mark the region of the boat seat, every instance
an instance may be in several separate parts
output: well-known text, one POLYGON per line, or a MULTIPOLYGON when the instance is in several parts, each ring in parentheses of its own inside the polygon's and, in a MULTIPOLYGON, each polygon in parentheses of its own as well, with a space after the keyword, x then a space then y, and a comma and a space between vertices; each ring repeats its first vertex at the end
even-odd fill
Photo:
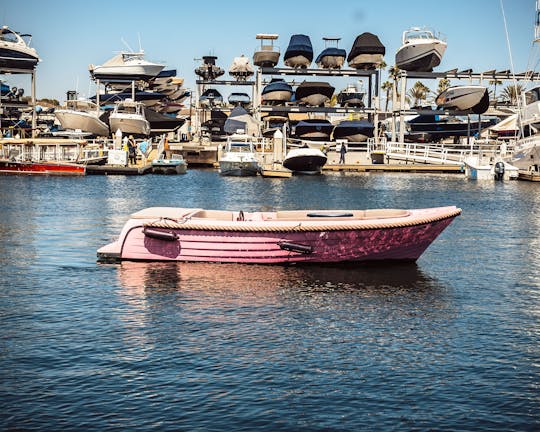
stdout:
POLYGON ((162 218, 177 219, 181 219, 191 215, 195 212, 201 211, 201 209, 185 208, 161 207, 151 207, 139 211, 131 215, 131 219, 158 219, 162 218))

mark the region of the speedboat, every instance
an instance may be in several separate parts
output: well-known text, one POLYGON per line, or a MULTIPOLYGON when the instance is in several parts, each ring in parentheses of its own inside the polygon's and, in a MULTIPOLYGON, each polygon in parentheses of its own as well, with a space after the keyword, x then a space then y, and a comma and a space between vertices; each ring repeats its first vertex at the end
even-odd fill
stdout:
POLYGON ((26 70, 33 70, 40 60, 35 49, 30 47, 31 36, 26 34, 22 35, 12 30, 7 26, 3 26, 0 30, 0 68, 6 68, 26 70), (28 41, 25 41, 24 37, 28 37, 28 41))
POLYGON ((150 124, 146 118, 144 106, 141 102, 137 102, 130 99, 127 99, 116 103, 114 109, 109 118, 109 122, 110 128, 113 133, 119 129, 121 130, 123 134, 130 134, 147 136, 150 135, 151 129, 150 124))
POLYGON ((368 32, 365 32, 356 37, 347 58, 348 64, 351 68, 365 70, 378 68, 382 64, 385 53, 385 47, 379 40, 378 36, 368 32))
POLYGON ((55 109, 54 114, 56 118, 60 123, 63 129, 68 130, 78 130, 92 134, 92 135, 105 137, 109 136, 109 126, 101 118, 104 113, 96 104, 91 101, 83 99, 77 99, 73 100, 67 100, 63 108, 55 109))
POLYGON ((274 40, 278 39, 278 34, 257 34, 255 38, 261 41, 260 49, 256 50, 253 56, 253 64, 260 67, 272 67, 276 66, 279 60, 280 52, 278 47, 274 46, 274 40))
MULTIPOLYGON (((135 101, 142 102, 145 106, 150 107, 157 105, 167 96, 161 93, 145 91, 136 91, 134 94, 130 91, 120 91, 122 92, 112 93, 99 94, 99 101, 100 105, 110 104, 129 99, 133 99, 133 95, 135 101)), ((97 95, 95 95, 90 98, 93 102, 97 102, 97 95)))
POLYGON ((369 138, 373 137, 374 125, 373 123, 366 120, 345 120, 336 125, 333 130, 333 140, 347 140, 351 142, 364 142, 369 138))
POLYGON ((439 108, 448 109, 452 109, 462 111, 471 111, 477 114, 483 114, 489 107, 489 97, 488 90, 486 87, 478 85, 466 85, 464 86, 451 86, 439 94, 436 98, 435 103, 439 108))
POLYGON ((326 47, 318 56, 315 61, 317 65, 321 68, 328 69, 340 69, 343 65, 345 60, 346 54, 346 50, 338 48, 338 43, 341 38, 333 38, 323 37, 324 42, 325 40, 326 47), (328 44, 333 42, 337 43, 335 47, 329 47, 328 44))
POLYGON ((320 174, 324 165, 327 163, 327 157, 321 150, 310 147, 306 145, 299 148, 294 148, 288 151, 283 161, 283 166, 294 173, 312 175, 320 174))
POLYGON ((223 97, 219 91, 210 87, 209 89, 205 90, 199 98, 199 103, 204 106, 212 106, 221 105, 223 102, 223 97))
POLYGON ((261 93, 262 99, 264 103, 277 104, 282 104, 290 101, 292 96, 293 92, 292 86, 282 79, 278 78, 279 79, 272 79, 271 82, 264 87, 261 93))
POLYGON ((151 162, 152 170, 152 174, 185 174, 187 171, 187 163, 180 154, 173 154, 170 159, 164 158, 163 156, 151 162))
POLYGON ((284 126, 289 120, 288 112, 284 111, 282 112, 273 110, 275 111, 269 113, 260 120, 264 123, 264 127, 262 130, 262 135, 268 138, 272 138, 277 130, 282 131, 284 126))
POLYGON ((144 59, 144 51, 138 52, 122 52, 112 58, 101 65, 89 65, 89 70, 93 79, 106 81, 123 80, 129 81, 138 80, 148 80, 155 77, 164 69, 165 65, 148 61, 144 59))
POLYGON ((241 106, 236 106, 231 112, 224 124, 224 129, 225 133, 230 134, 235 134, 240 130, 244 133, 251 136, 258 135, 259 131, 259 124, 257 120, 252 116, 241 106))
POLYGON ((297 88, 295 94, 296 100, 312 106, 321 106, 332 97, 335 89, 327 82, 321 82, 317 81, 313 82, 303 81, 297 88))
POLYGON ((203 64, 196 68, 194 72, 204 80, 214 80, 222 75, 226 72, 222 68, 216 65, 217 56, 202 56, 203 64))
POLYGON ((400 69, 408 71, 425 72, 431 72, 434 68, 440 64, 447 46, 443 36, 429 29, 423 29, 418 27, 414 27, 403 32, 402 41, 402 45, 398 50, 395 57, 396 66, 400 69))
POLYGON ((364 101, 365 91, 353 84, 348 84, 346 88, 338 93, 337 97, 337 101, 341 107, 353 107, 364 108, 364 101))
POLYGON ((234 134, 229 137, 226 144, 223 152, 219 160, 219 171, 222 176, 255 176, 260 170, 259 164, 256 157, 255 148, 250 136, 243 134, 234 134))
POLYGON ((236 106, 240 105, 242 106, 246 106, 250 104, 251 100, 250 96, 246 93, 240 92, 234 92, 229 95, 228 100, 229 104, 236 106))
POLYGON ((245 211, 209 210, 198 208, 183 208, 161 207, 146 208, 131 215, 115 241, 97 250, 98 261, 142 260, 151 261, 227 262, 259 264, 324 263, 388 261, 395 262, 415 262, 444 229, 461 213, 461 209, 454 206, 418 209, 316 210, 245 211))
POLYGON ((330 139, 330 136, 334 127, 331 122, 325 119, 307 119, 299 121, 296 125, 295 130, 295 137, 299 139, 321 141, 325 141, 330 139))
POLYGON ((249 77, 253 76, 254 72, 252 65, 249 62, 249 58, 242 55, 234 58, 229 70, 229 74, 233 77, 239 81, 246 81, 249 77))
POLYGON ((313 59, 313 48, 309 36, 301 34, 296 34, 291 36, 289 44, 284 56, 284 65, 294 68, 308 68, 313 59))

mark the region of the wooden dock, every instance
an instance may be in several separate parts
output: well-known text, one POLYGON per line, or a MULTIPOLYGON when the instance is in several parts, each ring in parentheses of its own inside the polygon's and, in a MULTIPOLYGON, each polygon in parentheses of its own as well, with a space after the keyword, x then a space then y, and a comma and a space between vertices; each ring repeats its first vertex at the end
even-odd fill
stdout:
POLYGON ((531 171, 526 171, 520 170, 518 173, 518 180, 528 181, 533 182, 540 182, 540 174, 539 172, 531 171))
POLYGON ((337 171, 360 172, 408 172, 431 173, 463 173, 464 171, 462 164, 440 164, 436 165, 432 164, 328 164, 323 167, 323 171, 337 171))
POLYGON ((86 174, 89 175, 142 175, 147 174, 152 172, 152 165, 138 166, 132 166, 124 167, 126 166, 106 165, 86 165, 86 174))

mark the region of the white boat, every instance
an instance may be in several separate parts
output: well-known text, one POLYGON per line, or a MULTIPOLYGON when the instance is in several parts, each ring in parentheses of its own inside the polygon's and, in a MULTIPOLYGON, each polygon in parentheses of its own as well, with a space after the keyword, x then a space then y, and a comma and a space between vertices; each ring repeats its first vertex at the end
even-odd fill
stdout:
POLYGON ((157 159, 153 160, 151 164, 152 168, 152 173, 157 174, 185 174, 187 171, 187 163, 180 154, 173 154, 170 159, 164 158, 163 156, 157 159))
POLYGON ((252 65, 249 62, 249 58, 243 55, 239 57, 234 57, 233 61, 229 70, 229 74, 239 81, 246 81, 249 77, 253 76, 254 72, 252 65))
POLYGON ((224 150, 219 160, 219 170, 221 175, 226 176, 255 176, 260 170, 259 164, 257 159, 253 142, 249 135, 239 134, 235 134, 228 137, 224 150))
POLYGON ((312 175, 321 173, 323 167, 326 163, 327 157, 321 150, 308 147, 309 146, 303 146, 305 147, 291 149, 286 155, 283 161, 283 166, 295 173, 312 175))
POLYGON ((130 99, 126 99, 126 100, 116 103, 113 113, 110 114, 109 123, 112 132, 116 132, 119 128, 123 134, 131 134, 149 136, 151 129, 150 124, 145 117, 144 105, 140 102, 136 102, 130 99))
POLYGON ((447 46, 443 36, 429 29, 414 27, 403 32, 402 41, 402 45, 398 50, 395 57, 396 65, 400 70, 430 72, 440 64, 447 46))
POLYGON ((0 68, 8 68, 26 70, 33 70, 40 60, 35 49, 29 46, 31 38, 31 35, 22 35, 12 30, 7 26, 3 26, 0 30, 0 68), (28 42, 23 39, 24 36, 29 38, 28 42))
POLYGON ((138 52, 122 52, 115 56, 111 59, 101 65, 89 65, 89 71, 94 79, 107 80, 147 80, 156 76, 164 69, 165 65, 148 61, 144 59, 144 51, 138 52))
POLYGON ((487 111, 489 107, 489 97, 488 90, 486 87, 478 85, 466 85, 462 86, 451 86, 439 94, 436 99, 435 102, 438 107, 445 109, 450 109, 462 111, 471 111, 477 114, 481 114, 487 111))
POLYGON ((254 65, 262 67, 275 67, 279 60, 280 55, 280 51, 278 47, 274 46, 274 40, 278 39, 278 34, 257 34, 255 39, 261 40, 261 44, 260 48, 255 51, 253 57, 253 61, 254 65))
POLYGON ((74 100, 67 100, 64 107, 55 110, 54 115, 60 123, 63 129, 86 132, 96 136, 109 136, 109 126, 99 118, 103 113, 96 104, 91 101, 83 99, 76 99, 74 100))

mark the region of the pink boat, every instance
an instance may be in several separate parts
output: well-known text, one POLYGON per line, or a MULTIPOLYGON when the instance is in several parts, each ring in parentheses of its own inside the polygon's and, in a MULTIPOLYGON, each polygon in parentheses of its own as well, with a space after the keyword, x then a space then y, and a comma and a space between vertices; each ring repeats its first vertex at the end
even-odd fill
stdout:
POLYGON ((409 210, 389 209, 354 210, 306 210, 263 212, 249 212, 160 207, 147 208, 133 214, 124 226, 118 240, 99 249, 97 253, 99 261, 135 260, 154 261, 224 262, 265 264, 355 262, 391 260, 396 261, 415 261, 445 228, 461 213, 461 209, 454 206, 409 210))

